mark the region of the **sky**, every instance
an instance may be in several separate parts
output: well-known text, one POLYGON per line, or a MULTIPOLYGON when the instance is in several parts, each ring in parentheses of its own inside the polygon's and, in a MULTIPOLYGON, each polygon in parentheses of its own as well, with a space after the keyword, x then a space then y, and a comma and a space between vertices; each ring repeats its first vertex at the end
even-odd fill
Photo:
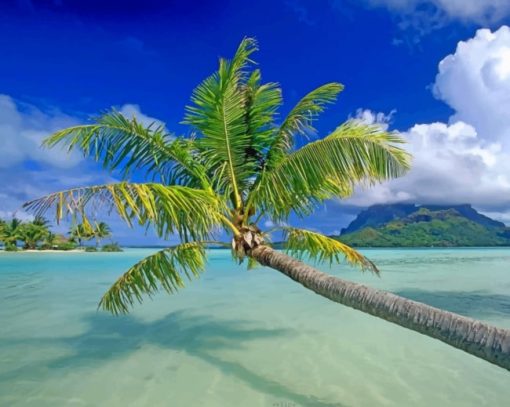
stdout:
MULTIPOLYGON (((350 199, 329 201, 311 217, 296 223, 331 235, 347 225, 361 209, 376 203, 407 202, 449 204, 469 203, 484 213, 510 224, 510 11, 510 0, 357 0, 161 1, 1 0, 0 9, 0 217, 29 216, 19 209, 23 202, 66 188, 116 181, 120 174, 108 174, 95 163, 79 154, 39 148, 44 137, 61 128, 86 122, 112 107, 148 123, 157 119, 176 135, 190 131, 180 123, 193 88, 216 68, 218 57, 230 57, 243 36, 257 37, 260 49, 255 57, 265 80, 279 82, 283 88, 284 114, 306 93, 325 82, 337 81, 346 85, 336 105, 322 115, 317 125, 320 138, 351 117, 402 133, 414 158, 412 170, 404 177, 365 190, 359 189, 350 199)), ((153 233, 129 229, 113 218, 114 239, 123 244, 163 244, 153 233)))

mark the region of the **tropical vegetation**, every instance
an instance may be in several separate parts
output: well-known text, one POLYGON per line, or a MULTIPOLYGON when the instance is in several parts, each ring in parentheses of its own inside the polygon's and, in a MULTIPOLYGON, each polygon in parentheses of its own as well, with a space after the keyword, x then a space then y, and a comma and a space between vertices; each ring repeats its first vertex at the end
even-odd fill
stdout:
POLYGON ((122 250, 118 243, 112 242, 113 243, 109 243, 102 246, 101 249, 102 252, 121 252, 122 250))
POLYGON ((92 240, 93 236, 93 231, 91 227, 82 223, 77 224, 73 224, 70 229, 69 234, 71 241, 77 243, 79 247, 82 247, 84 241, 92 240))
POLYGON ((107 238, 111 236, 111 230, 109 226, 104 222, 95 222, 92 226, 90 223, 84 222, 85 223, 74 224, 71 228, 69 233, 72 240, 77 242, 80 247, 83 242, 88 240, 95 239, 95 247, 98 248, 100 244, 101 240, 107 238))
MULTIPOLYGON (((6 221, 0 219, 0 241, 4 246, 6 251, 17 251, 20 243, 23 250, 62 250, 64 251, 76 249, 78 244, 80 247, 84 240, 96 239, 96 246, 90 246, 96 251, 98 251, 101 240, 112 235, 110 227, 105 222, 100 222, 96 224, 89 231, 83 224, 72 226, 69 234, 69 238, 61 234, 57 234, 51 231, 49 221, 40 216, 36 216, 34 220, 30 221, 22 221, 16 218, 6 221)), ((120 246, 115 243, 105 245, 100 249, 103 251, 121 251, 120 246)))
POLYGON ((14 218, 9 221, 0 220, 0 240, 4 245, 6 250, 11 251, 17 251, 17 242, 21 236, 21 226, 22 222, 16 218, 14 218))
POLYGON ((18 242, 22 242, 22 249, 36 249, 39 245, 53 238, 53 237, 48 228, 48 223, 43 217, 36 217, 32 222, 24 222, 16 218, 12 218, 10 221, 0 220, 0 241, 5 246, 5 250, 10 251, 18 251, 18 242))
POLYGON ((247 258, 249 268, 260 264, 274 268, 322 296, 433 337, 497 364, 510 369, 510 331, 497 328, 323 273, 299 260, 304 258, 335 265, 345 259, 353 265, 378 274, 378 269, 370 260, 344 243, 313 231, 288 226, 289 215, 306 216, 327 199, 349 197, 356 185, 368 185, 401 176, 410 168, 410 157, 402 147, 403 141, 397 134, 354 120, 347 121, 322 138, 316 137, 315 120, 344 88, 338 83, 325 84, 305 95, 282 119, 279 115, 282 104, 282 93, 278 84, 262 82, 261 73, 251 60, 258 46, 252 38, 245 38, 231 60, 220 59, 218 69, 194 90, 184 120, 191 130, 188 137, 172 135, 164 126, 155 124, 146 126, 135 118, 129 118, 114 110, 99 117, 92 123, 68 128, 57 132, 45 141, 45 146, 65 145, 69 150, 78 149, 121 177, 121 181, 110 184, 80 187, 55 193, 26 204, 26 208, 41 214, 54 207, 57 221, 69 214, 86 225, 92 225, 89 219, 102 204, 105 213, 113 209, 130 225, 134 223, 153 228, 159 237, 179 236, 182 243, 158 251, 134 265, 112 285, 99 302, 102 308, 116 314, 128 312, 131 306, 162 289, 172 294, 182 288, 187 280, 200 275, 205 269, 208 244, 229 245, 234 260, 240 262, 247 258), (276 230, 284 233, 287 255, 270 247, 270 235, 276 230), (147 182, 131 182, 133 173, 146 176, 147 182), (262 229, 266 219, 277 225, 271 230, 262 229), (218 238, 225 235, 232 239, 228 244, 218 238))
POLYGON ((33 221, 29 222, 24 222, 20 225, 19 230, 19 240, 23 242, 23 249, 35 250, 39 244, 47 239, 50 232, 48 227, 49 225, 47 220, 41 217, 36 217, 33 221))
POLYGON ((92 232, 96 243, 96 248, 98 248, 99 247, 102 240, 111 236, 112 234, 110 227, 104 222, 99 222, 94 225, 92 232))
POLYGON ((510 246, 510 230, 502 223, 480 214, 469 205, 444 206, 428 205, 421 206, 411 205, 377 205, 362 212, 337 239, 354 247, 423 247, 510 246))

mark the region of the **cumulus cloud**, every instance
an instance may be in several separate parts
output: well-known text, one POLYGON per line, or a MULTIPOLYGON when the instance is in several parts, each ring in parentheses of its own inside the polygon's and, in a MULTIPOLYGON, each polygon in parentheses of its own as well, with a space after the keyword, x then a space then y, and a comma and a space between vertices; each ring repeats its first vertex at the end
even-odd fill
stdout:
POLYGON ((387 114, 380 112, 374 112, 369 109, 363 109, 359 108, 351 119, 369 125, 375 125, 379 126, 383 130, 387 130, 391 122, 392 118, 396 112, 396 110, 392 110, 389 114, 387 114))
POLYGON ((463 122, 459 121, 451 125, 444 123, 417 124, 401 135, 408 140, 408 149, 413 155, 412 169, 406 176, 361 192, 353 197, 350 203, 362 206, 378 203, 390 203, 406 201, 422 203, 471 203, 480 207, 498 206, 503 207, 510 204, 510 193, 506 196, 501 192, 510 191, 510 180, 507 176, 507 154, 498 143, 488 142, 479 136, 474 127, 463 122))
POLYGON ((42 140, 55 131, 79 123, 78 119, 65 114, 57 110, 43 111, 32 105, 17 101, 7 95, 0 95, 0 217, 5 219, 14 215, 23 219, 30 219, 30 215, 21 211, 21 205, 28 200, 36 198, 51 192, 90 182, 105 178, 98 176, 99 172, 93 169, 78 152, 68 153, 58 148, 52 149, 41 148, 42 140))
POLYGON ((136 118, 138 122, 147 127, 152 125, 154 127, 165 127, 165 123, 164 123, 159 120, 145 114, 141 112, 140 106, 136 104, 124 104, 119 110, 119 112, 128 118, 136 118))
MULTIPOLYGON (((441 61, 434 86, 435 95, 448 104, 455 110, 448 123, 433 123, 417 124, 402 134, 408 141, 408 149, 414 156, 412 169, 408 175, 368 190, 360 190, 347 203, 364 207, 371 204, 409 201, 421 203, 473 203, 477 208, 503 219, 509 219, 510 205, 510 112, 510 28, 503 27, 494 32, 485 29, 479 30, 473 38, 465 42, 460 42, 455 52, 441 61)), ((388 123, 384 115, 359 110, 356 116, 369 121, 388 123)))
POLYGON ((57 111, 51 114, 45 113, 33 106, 16 103, 10 96, 0 94, 0 142, 2 146, 0 150, 0 168, 7 168, 27 160, 35 161, 61 168, 68 168, 77 165, 81 159, 78 154, 67 155, 58 150, 41 149, 41 142, 46 136, 59 129, 76 124, 76 119, 57 111))
POLYGON ((483 138, 500 141, 507 144, 510 126, 510 27, 504 26, 495 32, 485 29, 478 30, 475 36, 471 40, 459 42, 455 53, 447 56, 440 63, 434 87, 435 95, 452 107, 456 112, 449 121, 464 121, 474 126, 483 138))

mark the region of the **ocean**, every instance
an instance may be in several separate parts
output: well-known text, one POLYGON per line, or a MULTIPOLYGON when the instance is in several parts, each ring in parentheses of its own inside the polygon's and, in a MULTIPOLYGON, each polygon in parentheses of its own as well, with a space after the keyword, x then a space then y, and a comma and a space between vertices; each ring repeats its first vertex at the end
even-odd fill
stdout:
MULTIPOLYGON (((508 406, 510 398, 510 372, 424 336, 323 299, 275 271, 263 268, 248 271, 232 262, 228 251, 211 250, 206 273, 175 295, 160 294, 135 307, 130 315, 115 317, 96 308, 103 292, 131 265, 157 249, 128 249, 122 253, 0 253, 0 406, 150 406, 195 407, 264 406, 279 407, 318 406, 508 406)), ((510 329, 510 248, 469 249, 371 249, 363 252, 381 268, 381 277, 362 273, 345 265, 321 268, 333 274, 510 329)))

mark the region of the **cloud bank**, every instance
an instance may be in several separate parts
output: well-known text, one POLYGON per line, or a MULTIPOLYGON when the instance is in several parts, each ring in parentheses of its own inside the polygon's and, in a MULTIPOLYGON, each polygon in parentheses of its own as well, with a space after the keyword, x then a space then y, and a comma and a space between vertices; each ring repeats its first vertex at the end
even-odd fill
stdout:
POLYGON ((375 7, 385 7, 392 11, 408 14, 428 12, 431 15, 441 16, 443 18, 454 19, 482 24, 496 23, 510 14, 510 2, 507 0, 364 0, 369 5, 375 7))
MULTIPOLYGON (((510 27, 503 26, 495 32, 485 29, 478 30, 472 39, 458 43, 456 51, 441 61, 434 85, 434 95, 449 105, 455 112, 446 124, 441 122, 417 124, 402 134, 408 141, 408 148, 414 157, 412 169, 408 175, 365 191, 359 191, 346 203, 359 206, 366 206, 371 204, 410 201, 422 203, 472 203, 479 209, 501 219, 510 219, 510 114, 510 27)), ((362 120, 387 126, 388 120, 387 116, 360 109, 356 116, 362 120)))
MULTIPOLYGON (((368 8, 387 9, 396 20, 396 24, 401 32, 393 41, 394 45, 406 44, 412 46, 419 43, 422 37, 436 30, 444 28, 453 22, 484 27, 493 27, 501 23, 510 16, 510 1, 506 0, 364 0, 360 3, 368 8)), ((341 7, 341 1, 333 0, 333 5, 337 8, 341 7)))
POLYGON ((40 148, 41 142, 44 137, 59 129, 71 126, 77 123, 75 119, 60 112, 45 113, 33 106, 17 103, 10 96, 0 94, 0 140, 2 144, 0 151, 0 168, 7 168, 25 161, 30 160, 60 168, 67 168, 75 166, 80 160, 79 154, 66 155, 57 150, 48 150, 40 148))

